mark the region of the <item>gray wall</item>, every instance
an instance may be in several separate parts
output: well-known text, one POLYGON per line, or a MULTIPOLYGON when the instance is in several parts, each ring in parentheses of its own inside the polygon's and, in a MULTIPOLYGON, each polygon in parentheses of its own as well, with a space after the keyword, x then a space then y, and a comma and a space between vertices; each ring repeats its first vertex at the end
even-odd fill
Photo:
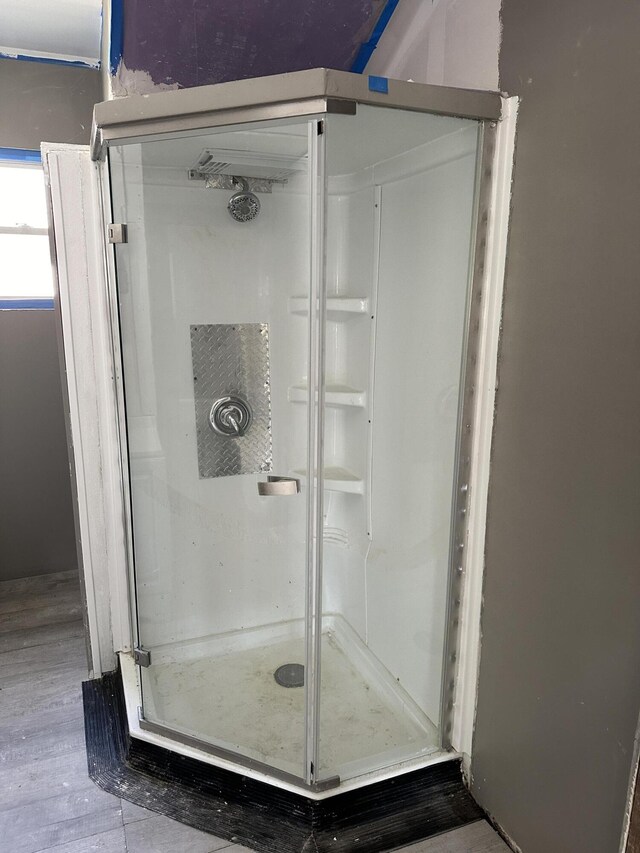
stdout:
MULTIPOLYGON (((53 311, 12 311, 0 311, 0 580, 75 568, 77 564, 55 321, 53 311)), ((89 143, 93 104, 102 97, 100 71, 35 62, 0 59, 0 147, 39 149, 41 141, 79 143, 89 143)))
POLYGON ((613 853, 617 852, 640 699, 640 113, 636 107, 640 88, 640 5, 626 0, 543 0, 503 0, 500 88, 521 97, 487 532, 485 598, 478 712, 472 772, 474 793, 526 853, 613 853))
POLYGON ((70 483, 54 311, 0 310, 0 580, 72 569, 77 566, 70 483))
POLYGON ((0 147, 39 149, 41 141, 89 144, 93 105, 102 99, 102 89, 101 76, 99 70, 37 62, 0 59, 0 147))

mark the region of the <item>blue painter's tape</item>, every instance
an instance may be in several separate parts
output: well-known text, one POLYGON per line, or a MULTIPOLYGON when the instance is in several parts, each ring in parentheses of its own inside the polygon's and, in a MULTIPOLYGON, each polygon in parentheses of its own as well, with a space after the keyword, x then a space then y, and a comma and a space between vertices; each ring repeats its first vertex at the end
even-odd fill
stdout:
POLYGON ((124 5, 123 0, 112 0, 111 5, 110 39, 109 60, 110 71, 111 75, 115 75, 122 58, 124 35, 124 5))
POLYGON ((0 161, 5 161, 35 163, 41 163, 41 156, 40 152, 36 150, 32 150, 12 148, 6 148, 0 147, 0 161))
POLYGON ((362 44, 351 67, 351 71, 355 73, 363 73, 389 21, 400 0, 388 0, 380 16, 368 41, 362 44))
POLYGON ((369 75, 368 80, 368 87, 370 91, 383 93, 388 95, 388 78, 374 75, 369 75))
POLYGON ((53 310, 55 301, 51 298, 33 299, 19 299, 0 299, 0 310, 53 310))
POLYGON ((8 54, 0 52, 0 58, 5 59, 11 59, 23 61, 27 61, 57 65, 94 69, 99 69, 100 65, 99 61, 92 63, 79 60, 68 60, 57 58, 53 58, 41 56, 35 56, 16 54, 8 54))

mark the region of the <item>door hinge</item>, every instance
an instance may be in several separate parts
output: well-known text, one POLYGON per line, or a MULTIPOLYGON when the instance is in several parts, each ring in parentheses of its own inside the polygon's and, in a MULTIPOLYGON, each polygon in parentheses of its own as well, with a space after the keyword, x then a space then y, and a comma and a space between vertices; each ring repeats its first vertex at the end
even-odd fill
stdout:
POLYGON ((151 664, 151 652, 141 647, 134 647, 134 662, 138 665, 144 667, 149 667, 151 664))
POLYGON ((122 223, 112 223, 108 225, 108 241, 112 244, 120 244, 128 242, 127 225, 122 223))

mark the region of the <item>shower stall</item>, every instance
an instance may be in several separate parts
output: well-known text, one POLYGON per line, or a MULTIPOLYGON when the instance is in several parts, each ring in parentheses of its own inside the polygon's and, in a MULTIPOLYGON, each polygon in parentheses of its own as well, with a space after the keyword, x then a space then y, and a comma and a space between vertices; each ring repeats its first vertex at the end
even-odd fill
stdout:
POLYGON ((113 359, 132 636, 119 650, 128 706, 137 709, 136 733, 219 763, 316 794, 453 756, 452 729, 456 700, 477 371, 484 330, 482 318, 489 210, 501 100, 498 94, 439 88, 320 70, 104 103, 96 107, 93 152, 102 172, 113 359))

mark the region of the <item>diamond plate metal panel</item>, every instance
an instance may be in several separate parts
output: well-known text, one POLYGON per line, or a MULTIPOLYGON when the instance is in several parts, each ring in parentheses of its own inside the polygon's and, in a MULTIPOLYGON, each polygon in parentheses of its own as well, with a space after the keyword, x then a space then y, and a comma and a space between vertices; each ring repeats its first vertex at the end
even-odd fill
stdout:
POLYGON ((217 324, 213 325, 194 325, 190 326, 199 477, 206 478, 272 471, 272 452, 268 324, 217 324), (227 436, 216 433, 210 424, 209 417, 212 405, 218 398, 237 395, 249 404, 252 417, 247 431, 242 436, 227 436))

